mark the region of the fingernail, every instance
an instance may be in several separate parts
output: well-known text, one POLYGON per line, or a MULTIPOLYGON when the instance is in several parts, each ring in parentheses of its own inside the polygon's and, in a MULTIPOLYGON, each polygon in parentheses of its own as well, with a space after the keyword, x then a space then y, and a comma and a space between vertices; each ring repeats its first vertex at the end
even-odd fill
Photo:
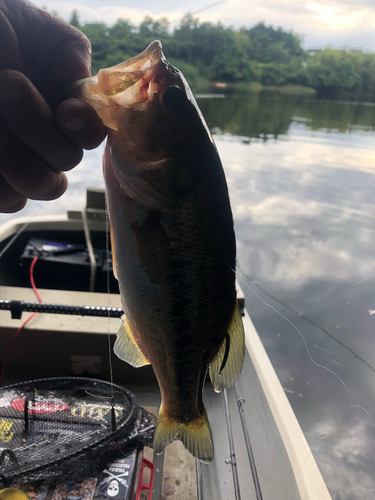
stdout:
POLYGON ((66 129, 72 132, 75 132, 80 131, 87 127, 88 123, 87 117, 83 115, 77 115, 67 120, 64 125, 66 129))
POLYGON ((16 77, 6 78, 0 79, 0 101, 4 103, 14 103, 20 100, 22 93, 22 88, 23 86, 20 79, 16 77))

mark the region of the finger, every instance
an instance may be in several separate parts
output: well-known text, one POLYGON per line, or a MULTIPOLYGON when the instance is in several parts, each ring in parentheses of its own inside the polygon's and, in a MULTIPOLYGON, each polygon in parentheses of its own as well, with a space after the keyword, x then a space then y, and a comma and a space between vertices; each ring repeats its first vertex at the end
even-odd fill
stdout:
POLYGON ((62 86, 67 88, 69 83, 89 76, 91 68, 91 44, 84 34, 59 18, 53 16, 30 3, 22 0, 0 0, 0 8, 8 19, 18 39, 21 53, 30 70, 26 73, 54 109, 65 97, 62 93, 62 86))
MULTIPOLYGON (((75 35, 69 34, 71 39, 62 40, 61 43, 57 40, 53 40, 53 33, 62 27, 51 25, 49 30, 46 29, 41 36, 41 46, 49 46, 50 42, 49 35, 56 47, 48 53, 43 54, 39 57, 44 57, 43 64, 43 70, 45 77, 43 81, 39 83, 39 88, 54 111, 64 99, 68 98, 68 90, 72 82, 88 77, 91 72, 91 44, 87 38, 79 31, 69 25, 66 25, 76 31, 75 35)), ((59 22, 64 23, 60 19, 59 22)))
POLYGON ((90 105, 79 99, 66 99, 56 110, 56 120, 61 129, 68 138, 75 144, 81 148, 88 150, 96 148, 104 139, 106 134, 106 130, 100 118, 95 111, 90 105))
POLYGON ((12 213, 16 212, 20 210, 25 206, 27 202, 27 198, 17 192, 14 188, 10 186, 8 182, 0 175, 0 213, 12 213))
POLYGON ((70 141, 62 132, 56 122, 52 111, 32 83, 22 74, 12 70, 0 71, 0 116, 14 134, 46 163, 53 168, 60 171, 70 170, 81 161, 83 153, 81 149, 70 141))
MULTIPOLYGON (((66 175, 51 168, 39 157, 24 144, 2 123, 0 123, 0 134, 2 138, 0 154, 0 175, 6 182, 10 186, 22 197, 40 200, 51 200, 60 197, 65 191, 68 185, 66 175)), ((12 194, 6 184, 0 187, 0 198, 5 199, 4 204, 9 205, 9 197, 12 198, 12 194), (4 188, 5 196, 2 190, 4 188)), ((13 192, 14 204, 21 204, 21 198, 16 199, 13 192)))
POLYGON ((14 69, 22 72, 25 71, 25 64, 20 52, 17 36, 10 22, 0 9, 0 69, 14 69))

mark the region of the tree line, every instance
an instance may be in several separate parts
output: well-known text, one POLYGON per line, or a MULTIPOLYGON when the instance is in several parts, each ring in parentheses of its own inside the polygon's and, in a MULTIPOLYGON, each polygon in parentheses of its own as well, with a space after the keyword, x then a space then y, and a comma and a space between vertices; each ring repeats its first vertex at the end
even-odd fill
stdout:
POLYGON ((375 54, 368 52, 326 48, 312 54, 302 48, 302 37, 292 31, 267 26, 262 22, 251 28, 244 27, 237 29, 207 22, 203 22, 189 14, 185 15, 178 26, 171 32, 167 18, 154 19, 148 16, 137 26, 128 20, 119 19, 112 27, 100 22, 80 24, 78 12, 74 11, 69 22, 85 33, 92 43, 93 55, 93 73, 104 67, 112 66, 139 53, 154 39, 161 40, 164 52, 169 61, 180 69, 193 86, 201 80, 230 83, 243 82, 258 82, 265 86, 282 86, 290 84, 312 87, 320 93, 333 94, 342 91, 356 95, 372 95, 375 88, 375 54))

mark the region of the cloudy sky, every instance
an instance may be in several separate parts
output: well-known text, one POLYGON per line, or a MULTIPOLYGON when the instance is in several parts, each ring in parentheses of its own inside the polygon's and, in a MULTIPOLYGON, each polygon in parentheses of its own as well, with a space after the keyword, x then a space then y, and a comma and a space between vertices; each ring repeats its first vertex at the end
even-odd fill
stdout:
POLYGON ((82 21, 101 21, 112 25, 119 17, 126 18, 137 24, 147 15, 158 18, 164 16, 176 24, 186 12, 196 13, 202 21, 222 22, 226 26, 231 25, 235 27, 245 26, 250 27, 261 21, 274 26, 280 26, 304 36, 304 48, 316 48, 326 46, 356 48, 375 51, 375 0, 262 0, 262 2, 254 2, 247 0, 227 0, 204 11, 198 12, 213 4, 215 0, 182 0, 178 3, 174 0, 127 0, 77 0, 76 2, 67 0, 33 0, 37 5, 46 7, 49 11, 56 10, 61 17, 68 19, 73 9, 78 9, 82 21))

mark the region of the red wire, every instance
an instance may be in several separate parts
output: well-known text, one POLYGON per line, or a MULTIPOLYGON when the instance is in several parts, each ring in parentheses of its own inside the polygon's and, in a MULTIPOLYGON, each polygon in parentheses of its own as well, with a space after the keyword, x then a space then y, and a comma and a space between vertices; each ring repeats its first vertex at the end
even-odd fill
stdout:
POLYGON ((34 257, 30 266, 30 270, 29 272, 31 285, 38 299, 39 303, 42 303, 42 299, 35 285, 33 274, 35 265, 38 259, 38 257, 34 257))
MULTIPOLYGON (((26 325, 37 313, 34 312, 27 318, 17 331, 13 338, 6 354, 0 377, 0 387, 2 387, 7 363, 11 353, 14 344, 19 335, 26 325)), ((42 299, 35 285, 34 278, 33 274, 35 265, 39 257, 34 257, 30 266, 29 274, 30 278, 31 285, 37 297, 39 302, 42 303, 42 299)))

